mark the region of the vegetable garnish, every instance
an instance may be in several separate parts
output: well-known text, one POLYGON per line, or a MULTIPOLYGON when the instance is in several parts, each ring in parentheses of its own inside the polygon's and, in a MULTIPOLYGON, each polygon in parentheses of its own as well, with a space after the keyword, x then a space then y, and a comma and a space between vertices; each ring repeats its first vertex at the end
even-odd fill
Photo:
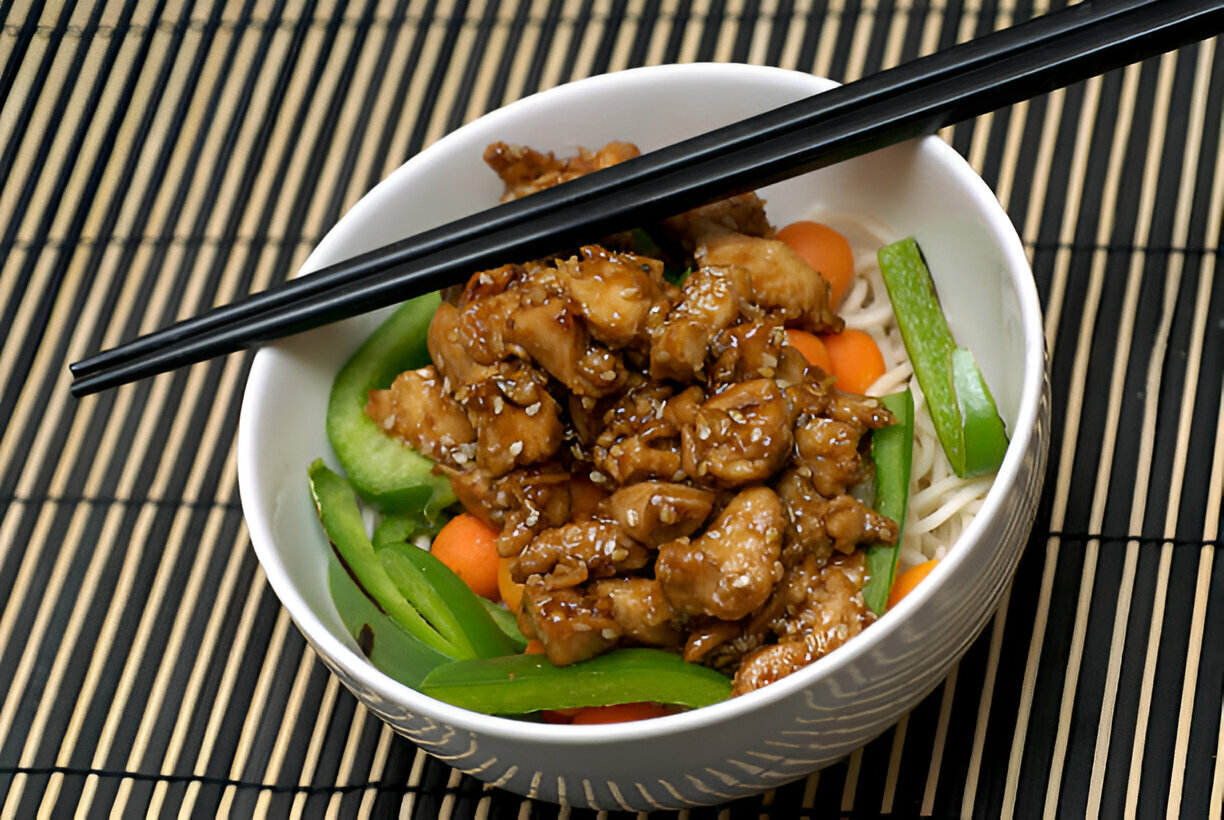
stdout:
POLYGON ((864 602, 876 615, 885 612, 890 591, 893 586, 908 503, 914 432, 914 406, 912 393, 908 390, 880 397, 880 401, 895 417, 897 423, 873 432, 871 446, 875 469, 875 509, 898 524, 897 542, 893 545, 877 544, 868 548, 866 558, 868 581, 862 591, 864 602))
POLYGON ((846 392, 865 394, 872 384, 887 372, 882 352, 873 338, 863 331, 847 328, 840 332, 823 335, 822 340, 830 361, 831 369, 830 373, 836 377, 835 387, 846 392))
POLYGON ((498 571, 499 557, 496 547, 497 532, 482 521, 469 513, 460 513, 445 524, 434 538, 430 549, 433 555, 458 575, 475 594, 495 601, 499 596, 498 571))
POLYGON ((386 570, 366 532, 364 522, 351 488, 346 480, 329 469, 320 458, 309 467, 310 487, 323 528, 330 542, 352 576, 379 608, 415 637, 432 648, 451 657, 470 656, 470 652, 464 653, 429 624, 407 600, 386 570))
POLYGON ((785 226, 775 234, 775 238, 789 246, 810 266, 820 274, 830 286, 830 305, 836 308, 840 303, 854 276, 854 264, 851 246, 843 235, 831 227, 812 221, 798 221, 785 226))
POLYGON ((309 468, 311 488, 323 527, 338 557, 358 588, 384 613, 417 640, 449 659, 488 657, 511 654, 518 650, 515 641, 497 624, 476 595, 436 557, 396 536, 413 534, 402 517, 388 517, 378 526, 373 543, 366 535, 364 522, 351 486, 318 459, 309 468))
POLYGON ((458 661, 437 667, 421 682, 421 692, 460 707, 487 714, 518 715, 539 711, 648 701, 697 708, 727 699, 731 692, 731 679, 707 667, 687 663, 674 653, 656 649, 635 648, 616 650, 564 668, 553 666, 544 655, 533 654, 474 661, 458 661))
POLYGON ((446 477, 432 475, 433 462, 387 435, 365 412, 370 390, 387 387, 402 372, 428 364, 430 360, 425 341, 429 325, 441 299, 435 292, 406 302, 378 327, 337 374, 330 393, 326 422, 328 438, 349 482, 363 498, 376 504, 386 513, 424 509, 431 517, 455 499, 446 477))
POLYGON ((892 608, 914 589, 939 563, 937 559, 932 559, 909 569, 902 573, 896 578, 888 599, 888 608, 892 608))
POLYGON ((1005 426, 983 377, 970 352, 957 346, 940 306, 929 272, 915 239, 908 238, 879 249, 878 256, 880 267, 906 349, 923 392, 940 442, 956 475, 963 478, 995 472, 1002 462, 1007 445, 1005 426))

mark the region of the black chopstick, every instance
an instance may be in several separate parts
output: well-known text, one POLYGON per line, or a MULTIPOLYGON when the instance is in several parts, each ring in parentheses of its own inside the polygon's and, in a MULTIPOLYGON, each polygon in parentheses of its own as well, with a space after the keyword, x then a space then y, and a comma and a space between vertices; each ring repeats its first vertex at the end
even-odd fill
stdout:
POLYGON ((669 146, 615 167, 404 239, 144 336, 70 365, 71 372, 79 378, 152 352, 280 308, 336 287, 347 287, 373 273, 404 265, 454 244, 555 212, 571 210, 611 186, 623 186, 657 177, 788 132, 803 132, 820 126, 827 118, 879 99, 917 90, 924 84, 955 75, 1010 54, 1042 47, 1051 37, 1065 37, 1119 15, 1164 0, 1131 0, 1095 3, 1089 1, 959 45, 861 80, 669 146))
POLYGON ((992 49, 989 42, 1016 29, 977 40, 975 54, 943 59, 933 81, 923 72, 887 83, 887 91, 867 81, 851 84, 721 130, 737 149, 713 151, 706 142, 719 131, 698 138, 697 160, 683 160, 672 153, 658 167, 672 170, 615 178, 616 185, 595 184, 600 175, 611 179, 619 166, 525 199, 446 226, 295 281, 298 293, 271 297, 271 291, 198 318, 195 333, 178 325, 162 332, 163 344, 133 357, 130 344, 109 352, 103 366, 90 359, 80 364, 72 392, 81 395, 335 321, 453 283, 482 268, 536 256, 671 215, 714 199, 758 187, 948 125, 1219 32, 1224 2, 1157 1, 1078 6, 1025 24, 1027 34, 1005 38, 1004 48, 992 49), (825 106, 819 125, 794 126, 804 119, 794 111, 833 95, 833 105, 825 106), (342 284, 298 286, 324 275, 337 277, 342 284), (413 261, 407 272, 395 254, 406 246, 413 261), (531 200, 545 201, 545 206, 527 213, 531 200), (555 208, 545 197, 549 194, 568 206, 555 208), (475 224, 494 226, 471 237, 475 224), (855 104, 866 84, 865 103, 855 104), (206 333, 198 329, 203 321, 211 322, 206 333), (249 306, 262 298, 258 311, 249 306))

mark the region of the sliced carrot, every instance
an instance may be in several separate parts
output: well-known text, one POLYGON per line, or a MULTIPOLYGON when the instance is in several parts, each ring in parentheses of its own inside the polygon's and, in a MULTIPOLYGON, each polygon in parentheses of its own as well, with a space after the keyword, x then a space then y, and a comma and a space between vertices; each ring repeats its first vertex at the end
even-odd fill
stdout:
POLYGON ((511 576, 510 567, 512 559, 499 556, 498 563, 498 569, 497 584, 501 599, 510 611, 518 613, 521 607, 524 584, 516 583, 511 576))
POLYGON ((664 716, 671 713, 668 708, 659 704, 646 702, 640 702, 602 706, 596 706, 583 708, 574 716, 571 722, 576 725, 584 725, 626 722, 664 716))
POLYGON ((538 639, 530 639, 527 644, 524 650, 524 654, 542 654, 546 651, 543 645, 538 639))
POLYGON ((495 601, 499 599, 499 557, 496 547, 497 532, 479 519, 468 513, 463 513, 450 520, 434 538, 430 552, 462 579, 466 585, 479 595, 495 601))
POLYGON ((788 343, 797 349, 804 357, 808 363, 818 367, 828 374, 832 374, 832 364, 826 346, 819 336, 809 332, 795 329, 786 329, 788 343))
POLYGON ((783 227, 774 237, 786 244, 823 277, 830 284, 830 304, 834 307, 839 305, 854 275, 853 255, 849 242, 840 233, 824 224, 811 221, 799 221, 783 227))
POLYGON ((900 574, 894 581, 887 604, 887 608, 891 608, 914 589, 938 564, 938 560, 933 559, 911 568, 900 574))
POLYGON ((862 394, 885 372, 885 362, 879 347, 871 336, 864 332, 846 328, 839 333, 823 335, 822 340, 830 358, 832 375, 837 377, 836 387, 841 390, 862 394))

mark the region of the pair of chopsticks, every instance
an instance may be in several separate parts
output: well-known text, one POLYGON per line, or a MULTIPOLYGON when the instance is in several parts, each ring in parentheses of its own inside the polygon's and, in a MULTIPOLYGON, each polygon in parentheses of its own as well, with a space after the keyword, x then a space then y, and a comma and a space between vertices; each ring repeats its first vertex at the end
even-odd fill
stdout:
POLYGON ((1224 0, 1089 0, 679 143, 555 187, 393 243, 72 363, 72 395, 82 396, 354 316, 463 281, 474 272, 514 261, 522 262, 656 221, 724 197, 757 188, 921 135, 1220 33, 1224 28, 1224 0))

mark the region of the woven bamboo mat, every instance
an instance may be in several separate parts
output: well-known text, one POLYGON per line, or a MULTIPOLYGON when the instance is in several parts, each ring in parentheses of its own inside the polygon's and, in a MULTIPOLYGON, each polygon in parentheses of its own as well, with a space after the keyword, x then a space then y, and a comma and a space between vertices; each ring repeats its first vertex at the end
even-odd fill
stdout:
MULTIPOLYGON (((239 399, 250 356, 237 355, 75 402, 65 364, 98 349, 287 278, 337 217, 380 177, 438 137, 489 109, 543 87, 632 65, 705 60, 777 64, 849 80, 1063 4, 1014 0, 676 0, 313 2, 190 0, 0 2, 0 812, 2 816, 594 817, 490 790, 422 754, 359 707, 313 656, 269 589, 247 542, 236 490, 234 446, 239 399)), ((1224 278, 1217 276, 1224 208, 1224 49, 1211 40, 949 130, 944 136, 980 171, 1010 212, 1031 257, 1044 308, 1055 402, 1051 459, 1039 519, 1017 578, 995 620, 941 687, 889 732, 841 764, 764 796, 687 814, 695 818, 986 816, 1219 816, 1224 797, 1224 563, 1216 567, 1224 483, 1224 278)))

